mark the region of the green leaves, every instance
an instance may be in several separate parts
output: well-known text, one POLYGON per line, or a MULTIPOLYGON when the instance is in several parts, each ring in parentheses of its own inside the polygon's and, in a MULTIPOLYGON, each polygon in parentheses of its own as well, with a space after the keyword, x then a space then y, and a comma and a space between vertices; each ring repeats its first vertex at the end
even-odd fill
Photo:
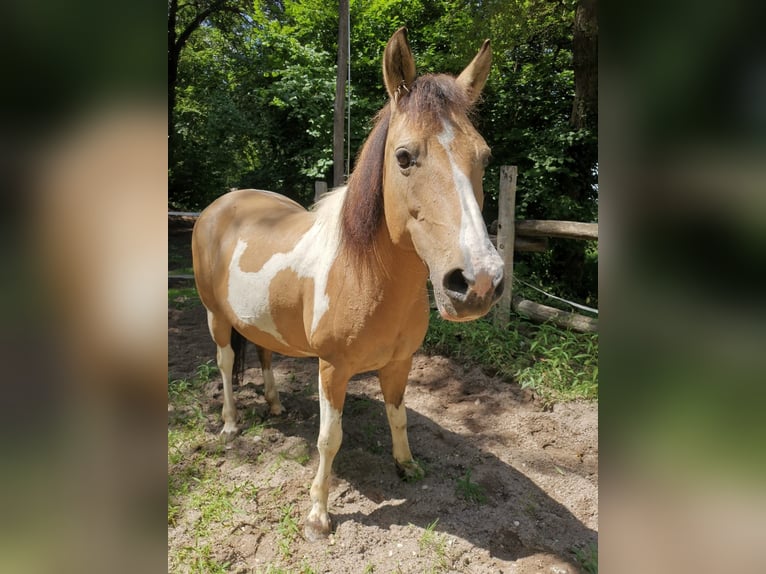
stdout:
POLYGON ((481 319, 468 323, 453 323, 442 320, 433 312, 423 347, 426 352, 446 354, 454 359, 477 364, 494 373, 519 383, 521 387, 531 389, 546 403, 579 399, 598 399, 598 335, 577 333, 561 329, 549 324, 536 325, 515 315, 507 329, 499 328, 487 319, 481 319))

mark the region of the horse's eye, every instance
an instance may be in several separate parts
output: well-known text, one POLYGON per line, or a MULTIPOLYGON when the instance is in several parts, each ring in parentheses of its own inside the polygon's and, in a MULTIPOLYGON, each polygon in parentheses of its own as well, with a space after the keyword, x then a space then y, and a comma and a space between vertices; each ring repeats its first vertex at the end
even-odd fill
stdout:
POLYGON ((414 164, 411 154, 405 149, 400 149, 396 151, 396 157, 398 164, 401 169, 405 169, 409 167, 414 164))

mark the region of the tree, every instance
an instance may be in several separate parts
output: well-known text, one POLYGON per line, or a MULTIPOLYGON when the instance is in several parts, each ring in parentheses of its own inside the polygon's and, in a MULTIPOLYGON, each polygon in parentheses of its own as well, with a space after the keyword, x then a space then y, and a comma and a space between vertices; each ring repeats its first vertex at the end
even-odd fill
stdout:
MULTIPOLYGON (((348 0, 351 20, 350 43, 352 119, 348 144, 352 161, 370 130, 372 118, 388 99, 381 83, 381 55, 387 39, 399 26, 407 26, 419 73, 460 71, 485 38, 492 38, 493 68, 476 115, 477 126, 493 150, 493 162, 485 177, 485 218, 491 222, 496 216, 500 164, 519 165, 517 216, 523 218, 597 221, 597 0, 414 0, 404 3, 387 0, 348 0)), ((333 99, 347 71, 336 66, 339 43, 339 4, 322 0, 261 0, 253 3, 217 0, 169 0, 169 98, 173 110, 168 131, 171 138, 170 200, 179 207, 202 207, 231 187, 255 187, 275 190, 308 205, 313 196, 313 180, 331 178, 334 164, 342 174, 343 157, 333 158, 333 99)), ((536 283, 582 300, 597 297, 595 259, 574 242, 553 242, 551 254, 518 254, 516 270, 536 283)))
POLYGON ((181 52, 186 45, 190 37, 204 22, 217 13, 227 12, 238 15, 244 14, 246 2, 227 2, 223 0, 203 0, 189 1, 179 5, 179 0, 169 0, 168 5, 168 131, 169 165, 173 166, 173 154, 174 148, 173 141, 174 129, 173 116, 176 105, 176 89, 178 77, 178 65, 181 52))
POLYGON ((349 34, 349 0, 340 0, 339 3, 337 64, 333 130, 333 186, 337 187, 344 183, 344 141, 345 137, 344 122, 346 87, 346 73, 349 56, 348 52, 349 34))
POLYGON ((598 41, 597 0, 580 0, 575 13, 573 41, 573 62, 575 89, 575 94, 573 103, 571 123, 574 128, 587 128, 596 133, 598 126, 598 41))

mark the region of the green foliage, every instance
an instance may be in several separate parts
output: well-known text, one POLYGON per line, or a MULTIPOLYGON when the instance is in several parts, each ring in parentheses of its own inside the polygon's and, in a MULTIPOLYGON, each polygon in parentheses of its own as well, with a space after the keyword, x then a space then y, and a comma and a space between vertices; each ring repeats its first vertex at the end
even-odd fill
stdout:
POLYGON ((292 552, 291 546, 293 542, 300 534, 298 523, 294 515, 296 510, 293 505, 285 505, 280 510, 280 519, 277 528, 280 538, 278 544, 281 554, 287 558, 291 556, 292 552))
POLYGON ((195 287, 180 287, 176 288, 168 288, 168 306, 177 309, 185 309, 199 304, 199 298, 195 287))
POLYGON ((586 547, 580 548, 576 548, 574 551, 575 557, 582 568, 587 574, 598 574, 598 549, 595 543, 589 543, 586 547))
POLYGON ((542 393, 545 401, 550 403, 551 399, 566 400, 581 398, 596 398, 598 391, 598 357, 597 334, 577 335, 543 323, 528 348, 533 363, 518 371, 516 376, 522 388, 530 388, 542 393))
POLYGON ((192 574, 226 574, 229 570, 230 565, 228 562, 220 563, 213 557, 210 544, 206 544, 199 546, 188 546, 182 549, 178 554, 178 559, 180 563, 186 566, 186 571, 192 574))
POLYGON ((434 572, 444 571, 448 569, 449 565, 446 549, 446 540, 444 535, 436 533, 435 528, 440 518, 437 518, 427 526, 424 531, 419 540, 419 546, 422 553, 432 552, 434 559, 434 563, 432 567, 429 571, 434 572))
MULTIPOLYGON (((372 117, 387 101, 381 78, 381 56, 387 39, 399 26, 407 26, 419 72, 460 72, 486 37, 493 41, 493 67, 476 116, 477 127, 493 150, 493 162, 485 176, 485 217, 489 223, 496 217, 500 165, 518 165, 517 218, 556 219, 590 222, 597 220, 597 138, 595 129, 573 129, 574 78, 572 35, 576 0, 552 3, 544 0, 414 0, 405 3, 393 0, 351 0, 351 158, 355 157, 370 129, 372 117)), ((221 13, 205 21, 191 36, 180 56, 175 106, 169 186, 170 204, 177 208, 199 209, 232 187, 254 187, 275 190, 308 205, 312 199, 314 179, 328 180, 332 169, 332 123, 337 45, 338 4, 315 0, 262 0, 252 3, 237 3, 242 14, 221 13)), ((597 266, 588 260, 584 243, 553 242, 550 254, 521 254, 520 259, 541 286, 553 287, 559 295, 594 301, 597 293, 597 266)), ((179 32, 193 15, 183 10, 175 27, 179 32)))
POLYGON ((456 492, 459 496, 467 501, 479 504, 483 504, 487 502, 487 498, 483 488, 481 485, 471 480, 471 475, 472 471, 469 467, 466 471, 465 475, 457 480, 456 492))
POLYGON ((426 352, 445 354, 455 359, 479 365, 492 373, 517 382, 524 388, 532 389, 545 404, 581 398, 598 399, 598 335, 571 332, 548 324, 536 325, 517 315, 512 316, 508 329, 500 328, 487 318, 467 323, 444 322, 434 310, 431 315, 429 327, 423 347, 426 352))

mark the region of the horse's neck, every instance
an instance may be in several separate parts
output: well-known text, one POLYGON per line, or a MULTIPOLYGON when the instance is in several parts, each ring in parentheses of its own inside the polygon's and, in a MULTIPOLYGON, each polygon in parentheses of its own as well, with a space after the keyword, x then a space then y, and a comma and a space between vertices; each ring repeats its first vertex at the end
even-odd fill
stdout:
POLYGON ((423 292, 428 275, 427 267, 413 249, 406 249, 394 244, 385 225, 382 225, 376 238, 375 248, 378 260, 376 263, 378 267, 376 273, 385 290, 395 291, 403 296, 419 296, 423 292))

